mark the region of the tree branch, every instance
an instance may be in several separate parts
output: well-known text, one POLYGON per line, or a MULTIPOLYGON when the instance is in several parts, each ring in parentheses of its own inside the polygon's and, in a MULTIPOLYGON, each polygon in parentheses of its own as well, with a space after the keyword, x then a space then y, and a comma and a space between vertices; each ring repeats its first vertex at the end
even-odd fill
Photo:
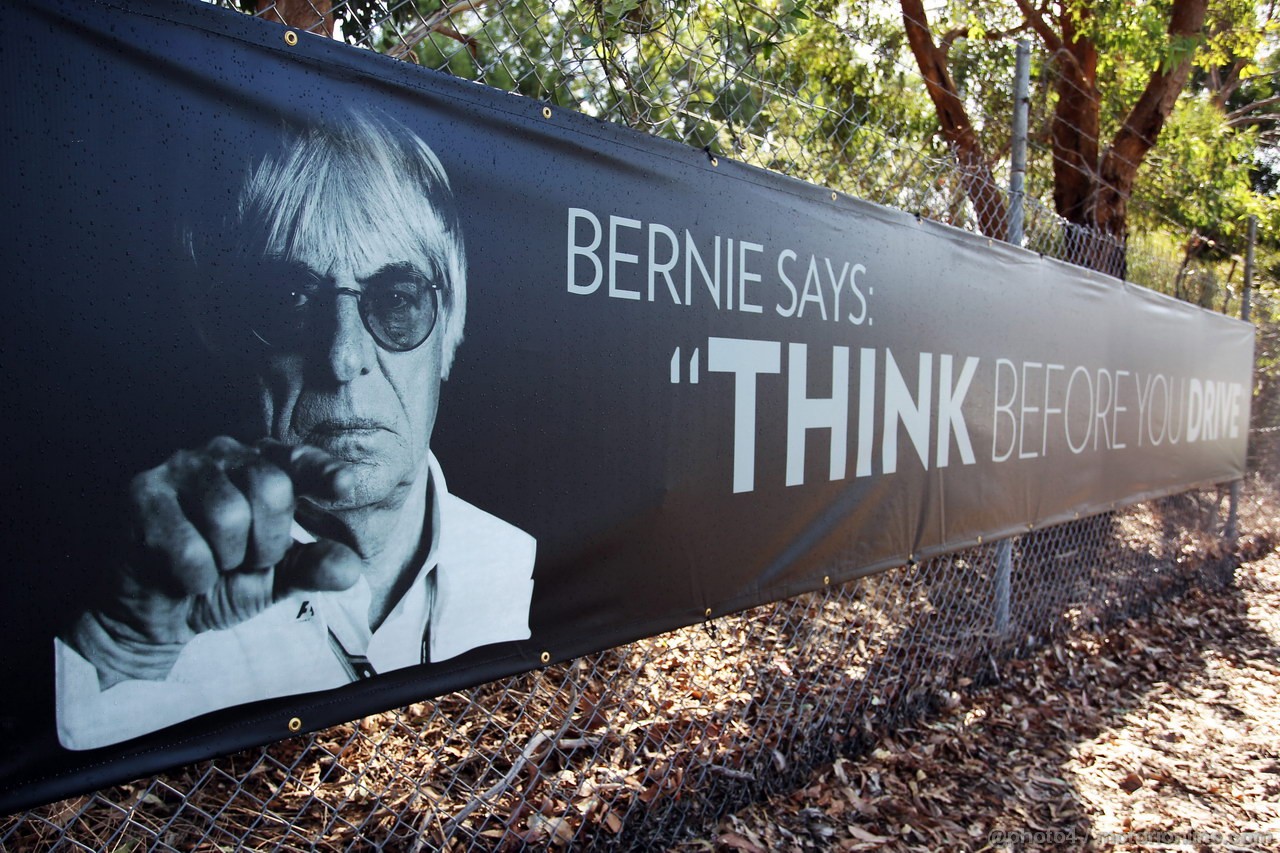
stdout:
POLYGON ((1246 116, 1250 113, 1270 106, 1275 104, 1280 103, 1280 96, 1275 96, 1251 103, 1231 112, 1226 115, 1229 124, 1234 120, 1246 116))
POLYGON ((1238 89, 1242 82, 1240 75, 1249 62, 1248 58, 1241 57, 1232 64, 1226 75, 1225 79, 1221 79, 1219 70, 1215 68, 1213 72, 1214 89, 1211 100, 1214 105, 1220 109, 1225 109, 1227 103, 1233 93, 1238 89))
MULTIPOLYGON (((450 29, 450 33, 444 33, 453 39, 455 31, 448 28, 446 22, 452 15, 468 11, 475 11, 492 0, 458 0, 452 3, 447 3, 412 28, 401 37, 401 43, 387 52, 392 58, 400 59, 412 52, 413 48, 433 32, 441 32, 446 29, 450 29)), ((493 0, 501 5, 502 0, 493 0)))
POLYGON ((1042 11, 1033 8, 1027 0, 1016 0, 1016 5, 1025 17, 1027 23, 1041 39, 1049 51, 1057 53, 1063 50, 1063 44, 1057 33, 1048 24, 1045 20, 1042 11))
POLYGON ((334 32, 334 19, 331 0, 256 0, 256 14, 261 18, 308 32, 321 33, 331 38, 334 32))
POLYGON ((948 52, 955 41, 960 38, 967 38, 969 34, 969 27, 955 28, 950 30, 943 34, 939 40, 940 46, 944 52, 948 52))
MULTIPOLYGON (((1190 74, 1194 51, 1188 51, 1176 68, 1157 68, 1153 71, 1144 90, 1103 155, 1099 173, 1098 190, 1092 203, 1094 223, 1103 230, 1122 237, 1127 214, 1127 203, 1138 168, 1148 152, 1155 144, 1159 134, 1190 74)), ((1201 37, 1209 0, 1174 0, 1168 28, 1169 41, 1201 37)))
POLYGON ((900 0, 906 34, 944 134, 951 147, 959 167, 962 185, 977 214, 979 228, 984 235, 1005 240, 1007 223, 1004 198, 994 181, 991 169, 948 67, 946 51, 935 44, 928 23, 922 0, 900 0))
MULTIPOLYGON (((971 38, 971 27, 958 27, 943 33, 939 40, 939 46, 943 54, 949 59, 950 51, 956 40, 971 38)), ((982 41, 993 42, 1008 38, 1026 29, 1028 25, 1024 23, 1018 26, 1007 30, 985 31, 981 37, 982 41)))
MULTIPOLYGON (((1051 128, 1054 177, 1054 201, 1056 211, 1070 222, 1091 227, 1090 201, 1094 192, 1099 161, 1100 99, 1096 84, 1098 55, 1096 45, 1089 36, 1080 34, 1078 24, 1085 24, 1084 29, 1089 29, 1086 21, 1075 19, 1071 13, 1065 11, 1059 21, 1062 48, 1055 55, 1057 66, 1055 85, 1057 96, 1051 128)), ((1092 12, 1088 6, 1081 6, 1080 15, 1088 17, 1092 12)))
POLYGON ((1280 115, 1271 114, 1260 116, 1247 116, 1228 121, 1226 124, 1228 128, 1235 128, 1271 124, 1280 121, 1280 115))

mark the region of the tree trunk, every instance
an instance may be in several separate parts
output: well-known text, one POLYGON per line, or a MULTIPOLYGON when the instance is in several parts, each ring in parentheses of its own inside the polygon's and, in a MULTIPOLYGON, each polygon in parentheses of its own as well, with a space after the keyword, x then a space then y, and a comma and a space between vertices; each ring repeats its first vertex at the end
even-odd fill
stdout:
POLYGON ((977 215, 979 230, 986 236, 1002 240, 1006 238, 1007 224, 1005 199, 995 182, 990 166, 948 68, 946 52, 935 44, 929 28, 922 0, 900 0, 906 34, 936 111, 944 136, 951 147, 959 168, 962 185, 977 215))
POLYGON ((319 33, 332 38, 334 31, 334 20, 331 0, 257 0, 257 14, 264 19, 274 21, 303 31, 319 33))
MULTIPOLYGON (((1056 68, 1056 103, 1051 130, 1055 210, 1065 219, 1063 259, 1121 277, 1125 274, 1128 202, 1140 164, 1154 145, 1189 76, 1195 47, 1203 36, 1208 0, 1173 0, 1168 26, 1169 58, 1156 69, 1110 144, 1103 151, 1100 139, 1101 98, 1097 84, 1098 50, 1088 32, 1094 24, 1092 2, 1058 2, 1056 18, 1046 18, 1046 7, 1033 4, 1032 0, 1014 0, 1026 21, 1052 55, 1056 68)), ((906 34, 944 133, 956 156, 965 192, 978 213, 980 229, 989 236, 1005 238, 1005 201, 992 179, 991 169, 949 70, 946 45, 939 46, 932 37, 922 0, 900 0, 906 34)))
POLYGON ((1163 65, 1152 72, 1146 87, 1102 157, 1091 214, 1095 227, 1123 241, 1127 231, 1127 205, 1138 169, 1146 155, 1155 144, 1162 128, 1189 76, 1193 57, 1193 40, 1200 39, 1209 0, 1175 0, 1168 29, 1171 43, 1183 46, 1183 56, 1176 66, 1163 65))
POLYGON ((1057 72, 1056 88, 1058 100, 1055 108, 1051 132, 1054 167, 1054 198, 1056 212, 1076 225, 1092 225, 1089 215, 1089 205, 1095 183, 1098 160, 1100 123, 1100 98, 1096 83, 1097 51, 1091 40, 1079 38, 1072 15, 1076 12, 1085 17, 1090 15, 1089 6, 1073 6, 1064 9, 1059 19, 1060 45, 1055 54, 1057 72))

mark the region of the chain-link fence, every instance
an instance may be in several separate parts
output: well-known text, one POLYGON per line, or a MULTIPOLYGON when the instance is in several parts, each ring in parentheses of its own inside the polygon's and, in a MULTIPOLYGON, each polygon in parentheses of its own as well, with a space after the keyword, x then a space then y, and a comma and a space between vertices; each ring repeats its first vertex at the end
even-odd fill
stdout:
POLYGON ((1249 468, 1271 482, 1280 482, 1280 307, 1271 295, 1251 294, 1251 313, 1257 332, 1255 340, 1255 383, 1249 449, 1249 468))
POLYGON ((7 822, 0 840, 13 850, 67 844, 92 849, 223 849, 353 849, 377 844, 395 849, 484 849, 542 845, 594 849, 655 849, 679 846, 732 807, 803 781, 816 764, 856 751, 896 723, 956 700, 956 692, 976 681, 998 678, 1003 660, 1075 626, 1098 625, 1139 613, 1190 586, 1227 583, 1234 565, 1220 549, 1226 492, 1204 490, 1027 533, 1012 540, 1007 625, 998 627, 1000 544, 985 545, 801 597, 306 736, 42 808, 7 822))
MULTIPOLYGON (((1015 91, 1013 33, 1031 31, 1010 21, 967 22, 955 30, 935 21, 937 46, 954 66, 954 99, 968 110, 971 129, 982 145, 978 163, 944 134, 905 35, 908 24, 930 25, 918 4, 841 4, 828 0, 595 0, 580 3, 511 0, 214 0, 220 3, 491 86, 545 101, 992 237, 1006 236, 1015 91)), ((1096 165, 1076 163, 1054 143, 1061 136, 1077 139, 1079 150, 1103 157, 1116 119, 1107 117, 1103 81, 1079 81, 1056 52, 1035 40, 1031 60, 1024 245, 1043 254, 1109 273, 1223 311, 1240 290, 1242 247, 1168 217, 1154 192, 1144 194, 1107 184, 1096 165), (1055 196, 1058 171, 1083 173, 1124 198, 1133 227, 1107 230, 1093 227, 1087 214, 1070 221, 1042 202, 1055 196), (1057 105, 1073 94, 1096 108, 1091 122, 1083 119, 1057 105), (1223 274, 1223 256, 1236 260, 1223 274)), ((1229 191, 1202 184, 1198 212, 1221 218, 1229 208, 1229 191)), ((1162 173, 1177 172, 1183 152, 1171 151, 1162 173)))
MULTIPOLYGON (((998 678, 1003 661, 1074 626, 1101 624, 1140 612, 1194 584, 1222 584, 1231 578, 1225 490, 1207 490, 1161 499, 988 544, 302 737, 11 816, 0 823, 0 845, 6 848, 144 849, 308 848, 483 849, 537 846, 640 849, 680 846, 735 806, 802 781, 816 764, 856 751, 889 727, 943 703, 976 680, 998 678)), ((915 67, 883 11, 791 2, 632 0, 458 0, 450 6, 404 0, 280 0, 246 11, 556 104, 978 232, 1009 202, 1004 168, 993 159, 976 181, 938 131, 915 67)), ((1037 201, 1035 169, 1047 169, 1033 134, 1023 245, 1047 255, 1087 265, 1223 310, 1239 310, 1238 284, 1194 260, 1190 242, 1132 232, 1123 239, 1074 225, 1037 201)), ((1013 45, 994 40, 983 61, 1006 68, 1005 93, 985 91, 982 102, 1010 108, 984 117, 991 151, 1007 144, 1013 92, 1013 45)), ((1263 369, 1254 436, 1269 436, 1280 424, 1280 395, 1263 369)), ((1264 362, 1276 349, 1277 328, 1269 305, 1261 305, 1264 362)), ((1277 471, 1265 437, 1254 449, 1255 462, 1277 471)), ((1054 64, 1040 56, 1038 88, 1045 90, 1054 64)), ((1251 531, 1250 501, 1245 500, 1239 529, 1251 531)))

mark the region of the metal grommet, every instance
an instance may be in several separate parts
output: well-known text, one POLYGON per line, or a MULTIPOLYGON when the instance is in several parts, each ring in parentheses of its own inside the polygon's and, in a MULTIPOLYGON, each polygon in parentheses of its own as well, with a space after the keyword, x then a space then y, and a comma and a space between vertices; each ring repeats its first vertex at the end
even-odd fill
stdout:
POLYGON ((709 619, 712 615, 712 609, 708 607, 705 611, 704 616, 709 619))
POLYGON ((714 167, 718 167, 718 158, 712 155, 710 158, 711 165, 714 167))
POLYGON ((540 661, 544 664, 548 664, 551 660, 551 655, 549 651, 543 651, 540 656, 540 661))
POLYGON ((830 585, 830 576, 824 576, 823 581, 824 585, 830 585))
POLYGON ((292 30, 289 30, 285 32, 283 39, 286 45, 291 47, 296 45, 298 42, 298 36, 296 32, 292 30))
POLYGON ((977 538, 977 544, 982 544, 983 540, 983 538, 980 534, 977 538))
POLYGON ((837 192, 832 190, 831 195, 831 199, 834 201, 838 200, 837 199, 837 192))
POLYGON ((542 114, 545 119, 550 119, 552 116, 552 109, 548 106, 544 106, 542 109, 542 114))
POLYGON ((297 733, 302 729, 302 720, 298 717, 293 717, 288 722, 287 726, 290 732, 297 733))

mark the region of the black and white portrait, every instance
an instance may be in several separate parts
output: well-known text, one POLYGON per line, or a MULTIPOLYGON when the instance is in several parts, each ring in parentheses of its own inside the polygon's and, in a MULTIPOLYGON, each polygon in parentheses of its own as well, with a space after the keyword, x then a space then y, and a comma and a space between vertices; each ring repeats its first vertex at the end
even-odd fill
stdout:
MULTIPOLYGON (((122 552, 104 561, 108 590, 55 641, 58 738, 69 749, 88 749, 127 740, 207 712, 263 699, 328 689, 404 667, 447 660, 476 647, 528 638, 535 542, 531 535, 451 494, 431 443, 443 386, 464 333, 468 282, 463 236, 448 177, 427 143, 397 123, 379 116, 349 115, 340 124, 290 132, 248 171, 231 214, 215 226, 187 227, 181 243, 192 273, 191 330, 236 380, 250 424, 210 424, 204 446, 157 448, 155 467, 135 473, 124 496, 122 552)), ((157 405, 182 406, 182 400, 157 400, 157 405)))

